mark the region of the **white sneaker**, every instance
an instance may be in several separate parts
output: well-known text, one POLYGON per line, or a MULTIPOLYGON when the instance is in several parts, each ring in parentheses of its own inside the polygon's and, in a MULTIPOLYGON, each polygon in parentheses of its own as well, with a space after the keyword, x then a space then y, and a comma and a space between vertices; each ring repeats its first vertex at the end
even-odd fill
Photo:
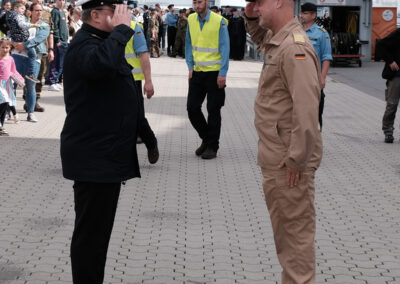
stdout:
POLYGON ((34 113, 28 113, 27 120, 27 121, 32 122, 38 122, 37 118, 35 117, 34 113))
POLYGON ((56 86, 58 88, 60 89, 58 90, 63 90, 63 86, 57 83, 56 86))
POLYGON ((53 84, 49 86, 48 91, 60 91, 60 90, 57 86, 57 84, 53 84))

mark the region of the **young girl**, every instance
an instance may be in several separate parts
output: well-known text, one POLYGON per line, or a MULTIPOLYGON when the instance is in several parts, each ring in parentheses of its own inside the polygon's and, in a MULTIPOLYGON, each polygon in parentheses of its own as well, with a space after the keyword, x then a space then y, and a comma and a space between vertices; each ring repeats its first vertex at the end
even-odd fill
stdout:
POLYGON ((10 52, 13 46, 10 40, 6 39, 0 39, 0 136, 8 136, 8 134, 4 128, 4 122, 7 109, 10 107, 13 114, 15 123, 19 121, 15 110, 16 100, 12 82, 11 77, 14 77, 16 81, 19 81, 22 85, 24 81, 21 75, 17 72, 13 58, 10 56, 10 52))

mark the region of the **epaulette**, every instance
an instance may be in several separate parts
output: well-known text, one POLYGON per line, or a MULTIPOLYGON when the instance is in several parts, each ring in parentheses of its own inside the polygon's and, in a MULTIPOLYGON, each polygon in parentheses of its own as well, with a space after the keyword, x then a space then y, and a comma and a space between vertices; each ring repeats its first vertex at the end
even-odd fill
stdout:
POLYGON ((324 27, 320 26, 318 26, 320 30, 321 29, 323 32, 327 33, 327 31, 324 27))
POLYGON ((305 40, 303 35, 299 33, 295 33, 293 34, 294 40, 294 42, 299 43, 305 43, 305 40))
POLYGON ((101 39, 103 39, 95 34, 90 34, 91 36, 95 38, 101 39))

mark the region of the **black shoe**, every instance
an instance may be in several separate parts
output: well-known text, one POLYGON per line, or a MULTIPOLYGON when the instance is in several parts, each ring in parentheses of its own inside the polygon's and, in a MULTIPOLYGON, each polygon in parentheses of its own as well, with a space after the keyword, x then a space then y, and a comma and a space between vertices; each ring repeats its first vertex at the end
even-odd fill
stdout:
POLYGON ((217 154, 217 152, 212 149, 208 147, 207 148, 201 155, 202 159, 212 159, 216 158, 217 154))
POLYGON ((159 152, 157 144, 153 149, 149 149, 148 152, 148 159, 150 163, 150 164, 154 164, 158 161, 159 157, 159 152))
POLYGON ((385 135, 385 139, 384 142, 387 143, 393 143, 394 139, 393 135, 385 135))
POLYGON ((207 146, 203 141, 199 148, 196 149, 195 153, 197 156, 201 156, 206 149, 207 149, 207 146))

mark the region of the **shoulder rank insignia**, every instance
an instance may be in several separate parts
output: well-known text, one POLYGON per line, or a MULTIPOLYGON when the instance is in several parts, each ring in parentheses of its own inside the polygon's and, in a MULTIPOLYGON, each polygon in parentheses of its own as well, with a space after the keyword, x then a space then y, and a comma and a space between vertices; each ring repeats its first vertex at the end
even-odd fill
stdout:
POLYGON ((324 27, 318 26, 323 32, 327 33, 327 31, 324 27))
POLYGON ((301 34, 293 34, 294 38, 294 41, 297 42, 305 43, 305 40, 303 35, 301 34))
POLYGON ((95 34, 91 34, 92 37, 100 39, 102 38, 100 37, 95 34))

